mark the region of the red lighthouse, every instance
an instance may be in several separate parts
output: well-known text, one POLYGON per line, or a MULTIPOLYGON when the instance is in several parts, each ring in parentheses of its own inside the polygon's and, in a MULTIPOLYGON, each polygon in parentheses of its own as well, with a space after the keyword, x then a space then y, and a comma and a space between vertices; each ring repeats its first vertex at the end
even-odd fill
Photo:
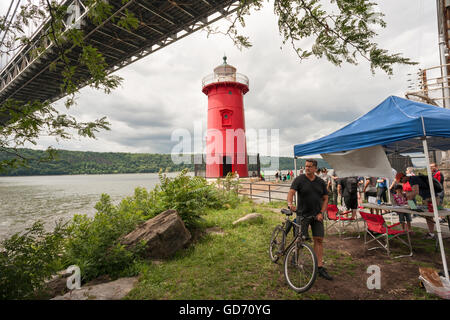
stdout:
POLYGON ((249 90, 249 79, 244 75, 236 73, 236 68, 228 64, 224 56, 224 63, 215 68, 213 74, 209 75, 203 79, 203 87, 202 91, 208 96, 208 118, 206 148, 206 177, 210 178, 225 177, 228 172, 237 172, 240 177, 248 177, 247 154, 245 131, 245 122, 243 97, 249 90))

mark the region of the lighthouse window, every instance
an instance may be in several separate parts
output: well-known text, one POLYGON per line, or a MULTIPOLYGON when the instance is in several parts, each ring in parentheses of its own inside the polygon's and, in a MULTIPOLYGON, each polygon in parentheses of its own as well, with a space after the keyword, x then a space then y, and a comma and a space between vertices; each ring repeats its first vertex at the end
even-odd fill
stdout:
POLYGON ((222 122, 222 126, 230 126, 232 121, 232 111, 230 110, 223 110, 222 112, 221 110, 222 122))

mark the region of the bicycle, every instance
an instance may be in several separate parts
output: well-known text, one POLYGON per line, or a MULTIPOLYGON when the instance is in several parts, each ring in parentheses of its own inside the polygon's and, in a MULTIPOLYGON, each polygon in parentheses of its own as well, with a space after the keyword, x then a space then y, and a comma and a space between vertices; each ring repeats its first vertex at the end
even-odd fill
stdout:
MULTIPOLYGON (((317 277, 318 271, 318 264, 316 254, 310 245, 304 242, 306 238, 301 232, 301 220, 297 223, 288 218, 294 214, 290 209, 282 209, 281 213, 286 215, 286 220, 280 225, 276 226, 272 234, 269 249, 269 254, 272 262, 277 263, 280 257, 284 256, 284 263, 283 265, 285 278, 290 288, 299 293, 305 292, 312 287, 317 277), (286 239, 292 227, 294 228, 294 238, 286 248, 286 239)), ((297 216, 297 219, 304 219, 300 216, 297 216)))

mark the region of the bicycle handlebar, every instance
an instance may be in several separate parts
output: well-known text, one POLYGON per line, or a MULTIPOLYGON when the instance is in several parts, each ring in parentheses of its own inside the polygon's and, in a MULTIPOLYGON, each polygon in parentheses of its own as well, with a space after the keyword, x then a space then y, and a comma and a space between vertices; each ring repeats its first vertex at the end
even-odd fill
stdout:
POLYGON ((283 208, 282 210, 281 208, 281 213, 287 215, 285 216, 289 216, 293 214, 293 211, 290 209, 283 208))

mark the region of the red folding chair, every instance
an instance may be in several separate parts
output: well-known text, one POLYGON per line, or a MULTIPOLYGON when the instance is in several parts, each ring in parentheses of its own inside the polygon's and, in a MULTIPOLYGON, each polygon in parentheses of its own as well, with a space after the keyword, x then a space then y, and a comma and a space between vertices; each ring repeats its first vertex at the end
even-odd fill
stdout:
POLYGON ((358 237, 350 237, 344 238, 344 240, 354 238, 360 238, 360 230, 358 221, 356 215, 354 218, 343 215, 348 214, 352 214, 351 210, 341 211, 337 206, 333 204, 329 204, 327 208, 327 212, 326 219, 327 223, 326 232, 333 228, 337 229, 340 239, 341 235, 345 233, 346 226, 350 225, 352 223, 356 223, 358 232, 358 237))
POLYGON ((409 233, 403 230, 395 230, 394 228, 402 224, 398 223, 388 226, 385 221, 383 216, 360 211, 360 216, 364 219, 365 225, 364 242, 365 246, 374 241, 381 245, 367 249, 370 250, 381 248, 386 250, 389 257, 391 251, 389 242, 394 239, 398 239, 402 243, 408 247, 410 252, 408 255, 400 255, 393 258, 397 258, 409 256, 413 255, 411 243, 409 233), (367 242, 367 235, 370 235, 372 239, 367 242), (406 236, 407 241, 406 241, 400 237, 406 236))

